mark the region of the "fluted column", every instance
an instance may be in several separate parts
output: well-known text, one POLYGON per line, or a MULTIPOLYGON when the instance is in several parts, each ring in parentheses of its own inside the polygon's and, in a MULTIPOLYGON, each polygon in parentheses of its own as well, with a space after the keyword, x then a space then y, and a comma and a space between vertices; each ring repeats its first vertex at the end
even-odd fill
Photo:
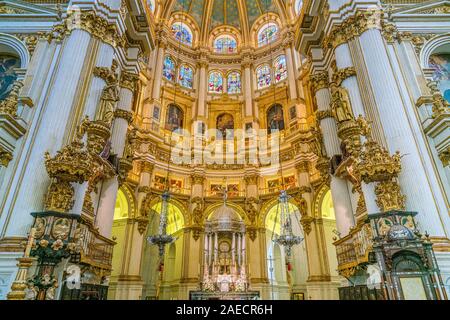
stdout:
POLYGON ((359 41, 377 105, 378 112, 389 150, 391 154, 398 150, 402 155, 402 171, 399 177, 400 186, 406 197, 406 209, 420 212, 417 216, 422 231, 428 231, 431 235, 449 237, 450 219, 442 191, 439 186, 438 180, 433 169, 432 161, 428 152, 419 152, 426 149, 424 137, 414 129, 418 126, 410 121, 417 121, 414 114, 409 118, 406 111, 414 107, 409 101, 403 101, 394 73, 380 30, 376 29, 370 29, 360 34, 359 41))
POLYGON ((69 126, 69 119, 75 111, 73 107, 78 98, 76 94, 78 85, 82 78, 83 65, 93 57, 90 48, 91 36, 88 32, 81 30, 73 30, 69 36, 63 40, 63 44, 57 43, 54 39, 49 45, 48 56, 51 61, 47 77, 54 80, 43 87, 45 97, 35 101, 34 109, 36 121, 29 129, 23 145, 23 154, 27 155, 19 158, 16 171, 10 182, 8 193, 0 209, 0 226, 1 224, 0 236, 24 236, 28 230, 26 226, 30 224, 33 219, 29 213, 42 210, 44 196, 46 192, 49 179, 44 164, 44 152, 48 151, 52 156, 62 147, 65 138, 64 134, 69 126))
POLYGON ((161 90, 162 76, 164 57, 166 45, 165 40, 161 40, 159 43, 157 50, 157 57, 155 69, 153 85, 152 92, 152 100, 156 100, 159 101, 160 97, 161 90))
POLYGON ((292 41, 290 41, 285 43, 284 48, 285 53, 287 70, 288 82, 290 98, 292 100, 296 100, 298 95, 297 94, 297 89, 295 77, 295 73, 293 60, 292 53, 292 41))
POLYGON ((232 263, 233 267, 235 264, 235 260, 236 250, 235 245, 236 247, 236 233, 233 232, 232 235, 232 263))
POLYGON ((243 86, 245 101, 245 116, 248 117, 253 117, 253 103, 252 94, 253 92, 252 87, 252 83, 251 68, 252 64, 248 61, 245 61, 247 62, 243 64, 244 72, 244 86, 243 86))
MULTIPOLYGON (((349 230, 354 224, 353 211, 346 181, 335 176, 331 176, 330 185, 336 217, 337 229, 341 236, 344 236, 348 234, 349 230)), ((330 158, 334 155, 341 154, 340 147, 340 142, 337 135, 337 130, 335 120, 330 116, 325 116, 320 121, 320 125, 323 135, 323 140, 327 154, 330 158)), ((327 87, 328 79, 328 74, 324 72, 315 75, 316 80, 314 85, 317 104, 319 112, 330 113, 330 93, 327 87)))
POLYGON ((202 61, 198 64, 199 70, 199 75, 198 80, 199 78, 198 87, 198 96, 197 109, 193 108, 193 117, 196 118, 200 117, 200 118, 205 116, 206 112, 205 107, 207 88, 207 78, 206 80, 207 67, 208 65, 206 61, 202 61))

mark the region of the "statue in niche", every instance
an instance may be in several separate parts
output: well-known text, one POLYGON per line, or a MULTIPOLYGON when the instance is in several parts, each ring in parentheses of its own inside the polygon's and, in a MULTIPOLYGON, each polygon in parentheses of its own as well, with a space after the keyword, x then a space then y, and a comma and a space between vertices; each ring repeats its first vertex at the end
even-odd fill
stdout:
POLYGON ((346 121, 353 120, 354 118, 351 108, 350 98, 346 89, 337 85, 333 83, 331 85, 331 96, 332 94, 331 108, 333 116, 339 124, 340 123, 346 121))
POLYGON ((102 68, 97 68, 99 76, 105 80, 106 84, 102 91, 100 101, 100 105, 96 116, 96 120, 99 120, 109 125, 111 125, 114 117, 115 105, 119 99, 119 79, 118 74, 116 71, 118 66, 116 60, 113 60, 112 64, 110 69, 102 68))

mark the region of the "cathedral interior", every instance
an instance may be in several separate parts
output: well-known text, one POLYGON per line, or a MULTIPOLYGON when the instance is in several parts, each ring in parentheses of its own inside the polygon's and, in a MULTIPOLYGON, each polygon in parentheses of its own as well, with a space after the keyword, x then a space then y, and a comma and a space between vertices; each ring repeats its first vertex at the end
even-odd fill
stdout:
POLYGON ((450 1, 437 0, 5 0, 0 0, 0 300, 222 300, 447 300, 450 289, 450 1))

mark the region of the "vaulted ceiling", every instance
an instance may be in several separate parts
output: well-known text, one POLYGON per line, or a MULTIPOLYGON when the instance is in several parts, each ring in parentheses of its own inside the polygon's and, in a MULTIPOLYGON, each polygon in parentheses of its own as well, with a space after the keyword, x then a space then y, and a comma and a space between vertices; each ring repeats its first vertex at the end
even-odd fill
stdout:
POLYGON ((286 16, 285 10, 286 6, 285 0, 174 0, 170 1, 165 4, 172 7, 164 9, 165 12, 172 14, 176 12, 184 12, 191 16, 195 21, 202 32, 201 38, 204 38, 204 33, 208 33, 216 27, 223 25, 230 25, 242 32, 244 39, 257 19, 269 12, 277 14, 283 21, 286 16))

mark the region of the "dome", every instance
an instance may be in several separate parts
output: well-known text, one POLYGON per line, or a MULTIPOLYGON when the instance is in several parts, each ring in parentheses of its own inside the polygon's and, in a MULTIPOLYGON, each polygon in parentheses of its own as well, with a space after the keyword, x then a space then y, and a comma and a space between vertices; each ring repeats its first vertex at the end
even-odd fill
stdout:
POLYGON ((212 222, 218 222, 222 223, 227 222, 237 222, 242 221, 240 217, 233 209, 229 207, 225 204, 224 204, 216 210, 211 216, 209 220, 212 222))

